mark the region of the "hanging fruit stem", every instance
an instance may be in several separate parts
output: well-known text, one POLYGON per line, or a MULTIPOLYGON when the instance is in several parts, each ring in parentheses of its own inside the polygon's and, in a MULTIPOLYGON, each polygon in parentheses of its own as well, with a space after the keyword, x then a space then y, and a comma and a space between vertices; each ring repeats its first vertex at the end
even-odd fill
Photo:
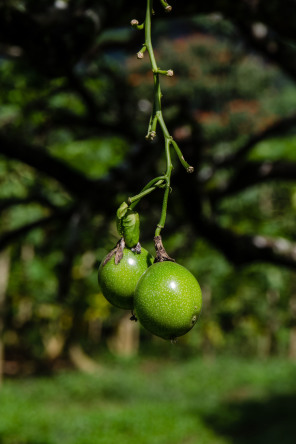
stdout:
MULTIPOLYGON (((173 147, 182 165, 188 173, 192 173, 195 169, 186 162, 178 145, 169 132, 164 120, 162 112, 162 103, 161 105, 162 94, 160 80, 161 75, 172 77, 174 74, 173 70, 162 70, 157 65, 152 44, 151 33, 151 18, 154 13, 153 8, 153 0, 147 0, 146 7, 146 14, 144 22, 140 25, 137 19, 131 21, 132 26, 138 30, 145 29, 145 41, 141 50, 137 53, 137 57, 141 60, 144 56, 144 52, 147 51, 149 55, 153 75, 154 97, 152 112, 150 117, 146 139, 153 140, 156 136, 157 127, 159 126, 163 135, 165 144, 166 166, 166 171, 165 175, 154 178, 143 188, 139 194, 128 198, 128 206, 133 209, 141 199, 158 188, 164 188, 164 194, 160 219, 155 231, 155 237, 160 236, 161 231, 165 225, 167 211, 168 199, 171 188, 171 177, 173 166, 171 160, 170 148, 173 147)), ((170 12, 172 8, 165 0, 159 0, 167 12, 170 12)))

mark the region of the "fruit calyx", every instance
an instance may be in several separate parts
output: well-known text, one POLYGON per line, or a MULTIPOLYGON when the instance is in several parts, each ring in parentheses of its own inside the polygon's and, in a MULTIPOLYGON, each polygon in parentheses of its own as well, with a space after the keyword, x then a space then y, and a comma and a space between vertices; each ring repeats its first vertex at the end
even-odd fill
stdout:
POLYGON ((116 216, 117 229, 120 236, 124 237, 125 243, 127 248, 131 248, 134 252, 139 253, 138 249, 140 232, 140 225, 139 214, 131 209, 127 203, 123 202, 117 211, 116 216))
POLYGON ((117 243, 115 248, 110 251, 107 255, 103 263, 103 267, 104 266, 110 261, 113 256, 114 254, 115 256, 115 265, 118 265, 120 262, 123 256, 123 251, 125 247, 125 243, 124 238, 121 238, 117 243))
POLYGON ((141 245, 139 241, 132 249, 131 247, 131 251, 135 253, 140 254, 141 252, 141 245))
MULTIPOLYGON (((103 267, 104 266, 109 262, 111 258, 115 255, 115 265, 118 265, 123 257, 123 251, 126 245, 124 238, 121 238, 117 243, 115 248, 110 251, 107 255, 103 263, 103 267)), ((134 248, 131 248, 131 251, 135 253, 140 254, 141 252, 141 245, 139 241, 135 246, 134 248)))
POLYGON ((156 253, 156 257, 155 258, 154 263, 168 261, 175 262, 175 259, 171 258, 166 251, 163 245, 161 236, 159 235, 154 237, 154 241, 156 253))
POLYGON ((137 322, 138 320, 138 319, 135 314, 133 310, 132 309, 131 314, 130 320, 133 321, 137 322))

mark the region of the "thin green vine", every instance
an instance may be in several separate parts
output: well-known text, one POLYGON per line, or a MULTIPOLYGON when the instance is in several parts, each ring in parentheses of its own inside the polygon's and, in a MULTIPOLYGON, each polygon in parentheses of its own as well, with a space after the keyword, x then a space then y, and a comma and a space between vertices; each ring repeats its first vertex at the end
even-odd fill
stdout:
MULTIPOLYGON (((140 193, 128 199, 129 208, 133 209, 142 198, 158 188, 164 188, 164 195, 160 219, 155 232, 155 236, 160 236, 161 231, 165 225, 167 210, 168 199, 171 188, 171 177, 173 166, 171 160, 171 147, 173 147, 182 165, 188 173, 192 173, 195 169, 186 162, 178 145, 169 132, 164 120, 162 112, 162 103, 161 105, 162 94, 160 80, 162 74, 171 77, 175 74, 171 69, 167 70, 160 69, 157 65, 153 49, 151 35, 151 20, 154 13, 153 8, 153 0, 147 0, 145 21, 140 25, 137 19, 132 19, 131 24, 136 30, 145 30, 145 42, 140 50, 137 54, 137 59, 142 59, 146 50, 149 56, 153 75, 154 93, 154 100, 153 107, 149 123, 146 139, 153 140, 156 136, 157 127, 159 126, 163 135, 165 144, 166 166, 166 171, 164 175, 153 179, 142 189, 140 193)), ((173 8, 164 0, 159 0, 166 12, 170 12, 173 8)))

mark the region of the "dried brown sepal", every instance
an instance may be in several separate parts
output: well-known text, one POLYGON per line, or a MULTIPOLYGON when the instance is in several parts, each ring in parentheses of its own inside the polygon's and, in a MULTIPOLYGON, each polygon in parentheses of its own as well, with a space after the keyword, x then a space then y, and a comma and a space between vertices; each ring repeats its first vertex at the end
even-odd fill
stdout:
POLYGON ((125 247, 125 243, 124 238, 121 238, 118 242, 116 247, 115 258, 115 265, 118 265, 120 262, 123 256, 123 251, 125 247))
POLYGON ((175 260, 169 256, 164 247, 162 243, 162 239, 160 235, 155 237, 154 238, 155 248, 156 252, 156 256, 154 262, 155 263, 159 262, 168 261, 175 262, 175 260))
POLYGON ((103 266, 105 266, 110 260, 116 252, 116 247, 108 253, 103 262, 103 266))
POLYGON ((117 243, 115 248, 110 251, 105 258, 103 262, 103 266, 105 266, 111 259, 115 254, 115 263, 117 266, 120 262, 123 256, 123 252, 125 245, 125 243, 124 238, 121 238, 117 243))
POLYGON ((135 247, 131 248, 131 251, 137 254, 140 254, 141 252, 141 246, 140 242, 138 242, 135 247))

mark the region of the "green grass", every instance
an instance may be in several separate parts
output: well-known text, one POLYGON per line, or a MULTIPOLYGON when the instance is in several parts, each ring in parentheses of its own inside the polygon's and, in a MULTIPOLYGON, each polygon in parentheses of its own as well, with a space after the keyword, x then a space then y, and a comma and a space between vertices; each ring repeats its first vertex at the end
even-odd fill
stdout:
POLYGON ((108 358, 97 375, 87 375, 75 372, 66 372, 50 378, 40 378, 6 381, 0 393, 0 444, 111 444, 116 443, 141 444, 245 444, 250 442, 257 444, 294 443, 296 434, 296 364, 280 359, 263 361, 232 359, 203 360, 199 359, 164 361, 160 359, 142 359, 130 361, 112 360, 108 358))

